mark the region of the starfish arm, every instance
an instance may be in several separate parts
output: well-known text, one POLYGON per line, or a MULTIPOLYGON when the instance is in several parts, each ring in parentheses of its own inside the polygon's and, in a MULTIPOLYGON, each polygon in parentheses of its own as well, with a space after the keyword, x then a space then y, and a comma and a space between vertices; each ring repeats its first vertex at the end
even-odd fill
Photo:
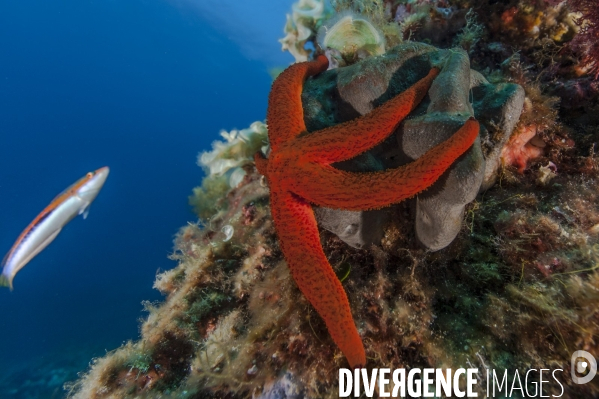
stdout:
POLYGON ((256 168, 261 175, 266 176, 267 176, 268 162, 268 161, 261 152, 257 152, 254 156, 254 159, 256 168))
POLYGON ((433 81, 440 71, 436 68, 432 68, 428 75, 420 80, 408 89, 386 102, 369 113, 351 121, 320 130, 297 140, 297 145, 301 150, 305 160, 328 164, 345 160, 352 158, 370 149, 393 133, 399 124, 422 100, 426 95, 433 81))
POLYGON ((322 206, 333 208, 349 210, 366 210, 384 207, 411 197, 428 188, 449 168, 454 161, 471 147, 479 132, 479 124, 474 118, 470 118, 452 137, 434 147, 415 161, 401 167, 373 173, 355 173, 342 171, 327 165, 311 164, 305 165, 302 169, 302 173, 295 173, 293 184, 288 184, 290 190, 310 202, 322 206))
POLYGON ((315 218, 310 204, 288 192, 280 190, 276 186, 271 188, 271 206, 272 214, 281 247, 293 277, 300 290, 324 320, 331 336, 348 360, 352 368, 364 366, 366 361, 364 348, 352 317, 348 300, 342 285, 332 269, 321 247, 320 239, 315 218))
POLYGON ((302 88, 305 80, 308 76, 315 75, 326 70, 328 66, 328 60, 323 54, 313 61, 294 64, 281 73, 273 83, 269 98, 267 114, 267 120, 270 144, 273 151, 277 151, 280 146, 292 139, 302 132, 306 130, 303 117, 303 111, 301 99, 302 88))

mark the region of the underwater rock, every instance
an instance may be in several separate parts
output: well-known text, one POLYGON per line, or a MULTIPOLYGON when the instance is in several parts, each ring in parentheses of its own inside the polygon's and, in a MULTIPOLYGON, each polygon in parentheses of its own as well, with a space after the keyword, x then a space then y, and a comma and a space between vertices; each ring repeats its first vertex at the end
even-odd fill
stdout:
MULTIPOLYGON (((324 209, 316 210, 321 225, 341 236, 349 245, 328 231, 321 235, 322 248, 346 292, 368 356, 368 367, 413 368, 445 368, 476 367, 484 373, 475 388, 480 398, 486 396, 484 369, 519 371, 522 377, 529 369, 564 369, 560 383, 548 382, 543 395, 567 398, 596 398, 599 394, 599 379, 587 384, 574 384, 569 372, 573 350, 584 349, 598 359, 597 326, 599 319, 599 158, 595 153, 597 104, 597 89, 590 76, 567 75, 580 66, 565 52, 549 54, 553 48, 546 35, 572 37, 567 11, 539 13, 561 1, 477 2, 476 13, 486 32, 470 54, 476 69, 503 67, 498 71, 474 72, 462 51, 437 49, 425 44, 407 43, 382 56, 327 72, 307 81, 302 98, 309 132, 363 115, 417 81, 434 62, 444 68, 438 84, 395 135, 365 154, 334 166, 351 171, 374 171, 397 166, 424 151, 426 144, 459 125, 472 112, 481 123, 480 144, 456 164, 438 184, 419 197, 391 209, 390 215, 372 224, 372 213, 346 213, 324 209), (479 183, 484 165, 481 189, 489 190, 467 209, 467 229, 446 250, 434 252, 402 245, 412 224, 403 222, 427 199, 434 212, 429 240, 435 245, 448 238, 457 221, 439 220, 441 207, 460 209, 479 183), (527 126, 537 126, 537 138, 546 143, 544 159, 526 172, 509 177, 512 168, 502 170, 502 184, 493 185, 505 145, 527 126), (383 230, 388 221, 381 247, 364 245, 383 230), (549 94, 562 96, 561 114, 549 94), (521 114, 525 87, 527 110, 521 114), (569 130, 575 139, 570 147, 569 130)), ((208 175, 193 200, 207 224, 188 224, 177 234, 173 256, 179 265, 158 275, 154 286, 165 296, 163 304, 145 304, 149 314, 141 326, 141 338, 94 360, 78 381, 65 386, 69 398, 295 398, 338 398, 338 369, 348 365, 327 332, 326 326, 296 287, 281 251, 271 218, 267 188, 248 156, 262 147, 261 139, 227 145, 206 167, 220 164, 228 170, 208 175), (241 156, 243 164, 227 166, 241 156)), ((403 32, 415 32, 432 17, 430 1, 391 2, 389 18, 395 16, 403 32)), ((374 5, 376 0, 362 0, 355 4, 374 5)), ((469 2, 456 2, 454 7, 471 7, 469 2)), ((298 4, 322 3, 315 0, 301 0, 298 4)), ((351 4, 352 0, 337 0, 332 3, 351 4)))
POLYGON ((357 211, 337 210, 321 207, 313 207, 315 215, 320 226, 327 230, 335 233, 339 238, 352 247, 359 249, 371 244, 379 244, 383 236, 383 231, 384 225, 388 217, 386 210, 357 211))
POLYGON ((256 396, 256 399, 304 399, 305 397, 304 392, 291 373, 287 372, 279 379, 270 385, 265 387, 264 391, 258 396, 256 396))
MULTIPOLYGON (((583 174, 578 177, 561 172, 551 182, 551 189, 536 193, 526 186, 508 185, 492 187, 472 214, 472 234, 462 235, 452 250, 428 254, 421 250, 403 250, 404 257, 386 256, 380 249, 354 250, 327 232, 322 244, 333 265, 346 263, 352 266, 344 283, 373 366, 455 368, 466 364, 493 369, 559 368, 568 369, 573 348, 583 347, 597 358, 596 325, 599 315, 599 183, 596 177, 583 174)), ((215 232, 192 224, 185 226, 176 237, 174 258, 179 265, 158 275, 154 286, 166 296, 162 304, 145 304, 150 313, 142 325, 140 341, 127 344, 92 362, 89 371, 67 387, 69 399, 125 398, 257 398, 268 399, 338 398, 338 368, 346 366, 319 317, 310 316, 311 307, 295 286, 275 238, 265 190, 257 173, 249 173, 242 183, 227 194, 228 211, 221 216, 222 224, 233 226, 235 233, 227 243, 215 238, 215 232), (254 216, 250 221, 243 216, 252 208, 254 216)), ((599 384, 575 385, 565 373, 566 398, 598 397, 599 384)), ((545 392, 559 396, 561 386, 549 383, 545 392)), ((477 385, 479 397, 483 397, 484 381, 477 385)))
POLYGON ((559 106, 567 113, 570 118, 575 118, 579 124, 583 124, 590 125, 595 124, 599 117, 596 112, 592 111, 594 105, 599 102, 599 81, 589 76, 565 80, 557 80, 547 87, 549 94, 557 96, 562 99, 559 106))
MULTIPOLYGON (((415 225, 417 238, 427 249, 438 250, 448 246, 460 230, 465 205, 472 201, 481 188, 488 188, 494 180, 500 161, 501 149, 509 138, 519 118, 524 100, 524 91, 520 86, 512 83, 490 84, 480 73, 471 70, 467 53, 462 50, 443 50, 421 43, 404 43, 390 50, 384 55, 368 59, 348 67, 329 71, 306 82, 302 96, 305 121, 309 131, 317 130, 353 119, 368 112, 404 90, 428 72, 432 66, 440 66, 441 72, 431 88, 429 95, 397 129, 396 135, 361 156, 335 165, 340 169, 352 171, 374 171, 399 166, 415 160, 435 145, 451 136, 473 114, 481 123, 480 140, 465 154, 432 186, 415 200, 415 225)), ((333 210, 321 211, 317 215, 321 226, 336 234, 350 245, 355 246, 355 237, 382 237, 385 223, 377 213, 356 212, 352 218, 347 211, 333 210), (359 220, 358 228, 348 240, 347 230, 355 230, 350 220, 359 220)))
POLYGON ((449 40, 454 37, 467 25, 466 16, 469 9, 458 9, 454 7, 439 7, 433 6, 434 2, 431 2, 429 6, 430 8, 428 14, 421 22, 421 27, 416 32, 413 38, 419 41, 424 41, 445 47, 446 45, 450 44, 449 40))

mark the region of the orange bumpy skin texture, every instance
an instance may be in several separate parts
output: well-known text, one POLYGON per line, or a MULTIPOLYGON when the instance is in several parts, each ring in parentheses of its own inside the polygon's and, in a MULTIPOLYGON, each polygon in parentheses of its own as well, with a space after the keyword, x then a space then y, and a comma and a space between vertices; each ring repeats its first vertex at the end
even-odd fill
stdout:
POLYGON ((433 148, 416 161, 401 167, 373 173, 351 173, 332 168, 329 164, 352 158, 373 147, 388 137, 425 96, 432 82, 440 71, 436 68, 410 88, 369 113, 352 121, 301 136, 306 130, 301 99, 302 87, 306 78, 326 70, 329 62, 325 56, 320 56, 314 61, 295 64, 280 74, 274 83, 270 95, 267 116, 271 154, 266 160, 260 152, 255 157, 257 170, 267 178, 270 188, 271 211, 279 241, 292 275, 299 288, 325 322, 331 336, 353 368, 366 366, 365 350, 353 319, 346 293, 323 252, 315 217, 310 204, 349 210, 365 210, 384 207, 413 196, 429 187, 442 175, 457 158, 470 148, 479 133, 478 121, 471 118, 449 139, 433 148))

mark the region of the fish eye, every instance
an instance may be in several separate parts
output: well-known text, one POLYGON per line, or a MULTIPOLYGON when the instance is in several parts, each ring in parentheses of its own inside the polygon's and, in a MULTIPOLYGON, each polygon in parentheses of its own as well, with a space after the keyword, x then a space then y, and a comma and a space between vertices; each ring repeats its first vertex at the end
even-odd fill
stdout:
POLYGON ((92 172, 88 172, 86 176, 88 178, 90 178, 94 176, 94 173, 92 172))

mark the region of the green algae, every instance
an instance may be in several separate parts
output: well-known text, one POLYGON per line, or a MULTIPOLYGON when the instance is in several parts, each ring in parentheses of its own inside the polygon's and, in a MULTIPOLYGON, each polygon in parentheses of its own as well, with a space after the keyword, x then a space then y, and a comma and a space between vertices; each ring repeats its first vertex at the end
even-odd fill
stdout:
POLYGON ((231 300, 230 297, 216 290, 210 290, 212 291, 202 292, 199 299, 194 300, 188 311, 189 316, 192 323, 196 323, 202 320, 209 315, 216 315, 215 311, 231 300))
POLYGON ((141 352, 134 353, 130 359, 125 363, 125 367, 130 367, 130 371, 137 370, 137 377, 142 373, 147 373, 150 368, 152 362, 152 358, 151 354, 140 351, 141 352))

